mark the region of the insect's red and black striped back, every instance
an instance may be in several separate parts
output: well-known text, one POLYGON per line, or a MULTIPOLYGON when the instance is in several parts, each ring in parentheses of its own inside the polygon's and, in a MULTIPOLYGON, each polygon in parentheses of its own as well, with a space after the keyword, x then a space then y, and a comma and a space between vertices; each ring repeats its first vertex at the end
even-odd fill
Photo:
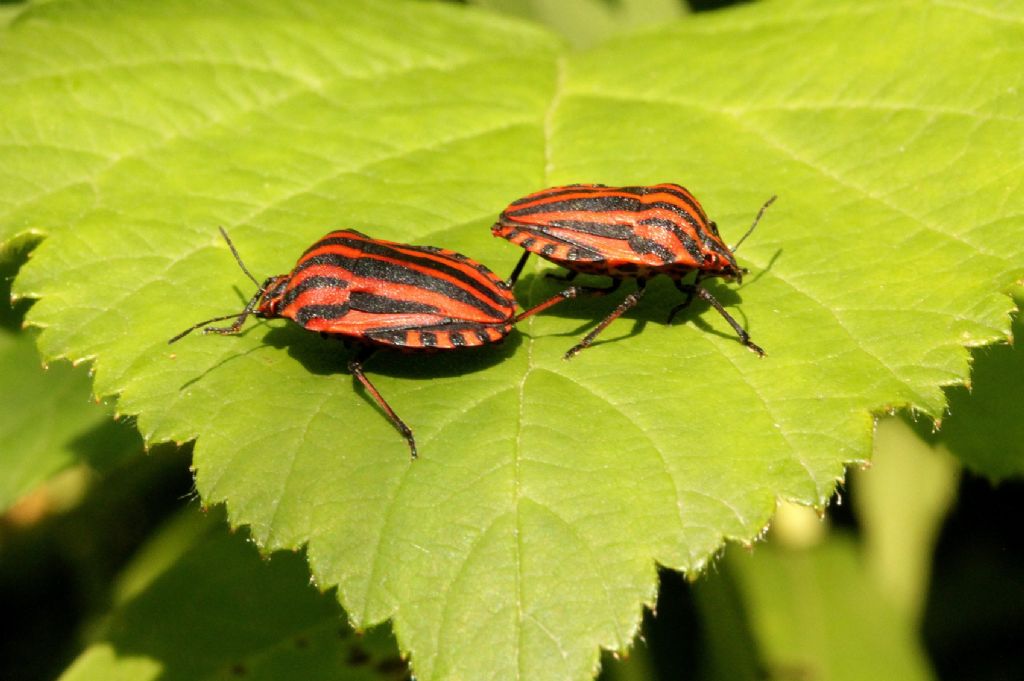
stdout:
POLYGON ((616 187, 592 184, 571 185, 551 188, 531 194, 510 204, 492 229, 493 233, 547 259, 577 271, 629 276, 647 276, 655 273, 682 274, 697 269, 710 272, 737 268, 734 257, 694 196, 679 184, 665 183, 648 186, 616 187))
POLYGON ((480 345, 499 341, 511 331, 516 304, 510 288, 484 265, 451 250, 376 240, 351 229, 330 232, 306 250, 290 274, 278 277, 267 287, 257 312, 261 317, 288 317, 307 329, 389 346, 444 349, 480 345))

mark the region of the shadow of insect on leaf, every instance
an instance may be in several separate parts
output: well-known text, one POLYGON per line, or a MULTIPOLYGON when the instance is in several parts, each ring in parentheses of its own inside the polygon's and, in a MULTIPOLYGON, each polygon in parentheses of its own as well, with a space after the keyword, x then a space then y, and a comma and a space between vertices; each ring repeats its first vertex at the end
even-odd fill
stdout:
POLYGON ((767 266, 756 271, 756 274, 748 278, 745 277, 746 281, 745 286, 755 283, 762 278, 762 277, 773 269, 774 265, 783 252, 783 249, 779 248, 775 252, 769 260, 767 266))
MULTIPOLYGON (((255 347, 243 352, 233 353, 223 359, 187 381, 180 386, 179 391, 183 391, 204 380, 207 376, 231 362, 238 360, 248 355, 259 351, 261 347, 255 347)), ((238 334, 239 337, 244 336, 248 330, 245 330, 238 334)))
MULTIPOLYGON (((457 352, 434 351, 422 349, 407 351, 383 349, 366 362, 368 370, 376 374, 409 379, 429 380, 435 378, 453 377, 486 369, 510 358, 521 343, 520 335, 513 333, 501 343, 461 349, 457 352)), ((284 349, 309 372, 317 375, 348 374, 347 363, 356 353, 358 345, 345 339, 311 333, 292 324, 271 329, 264 338, 264 342, 278 349, 284 349)))
MULTIPOLYGON (((666 312, 679 302, 680 294, 666 276, 652 278, 644 301, 622 316, 635 320, 632 329, 627 333, 597 341, 593 347, 640 335, 648 322, 666 324, 666 312)), ((559 337, 576 337, 588 329, 595 327, 616 304, 620 295, 627 295, 630 289, 628 282, 616 293, 605 296, 579 297, 570 304, 556 305, 543 314, 549 316, 586 320, 579 328, 551 335, 559 337)), ((520 300, 522 306, 527 309, 538 300, 543 300, 564 287, 564 282, 557 280, 566 270, 549 270, 539 274, 529 274, 520 278, 520 290, 529 292, 530 301, 520 300)), ((743 320, 743 326, 747 325, 747 317, 739 306, 742 302, 740 291, 733 286, 708 278, 703 283, 721 304, 743 320)), ((673 323, 680 324, 690 320, 703 331, 724 338, 735 338, 733 334, 713 328, 703 317, 711 306, 698 298, 673 323)), ((767 266, 745 282, 744 286, 754 284, 772 268, 783 251, 779 248, 771 258, 767 266)), ((603 287, 608 285, 609 277, 581 275, 577 281, 584 285, 603 287)))

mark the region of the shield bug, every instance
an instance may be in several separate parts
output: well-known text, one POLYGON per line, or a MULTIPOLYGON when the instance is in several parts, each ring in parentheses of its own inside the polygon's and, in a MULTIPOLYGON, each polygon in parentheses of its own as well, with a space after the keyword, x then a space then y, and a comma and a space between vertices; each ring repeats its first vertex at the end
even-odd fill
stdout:
POLYGON ((451 350, 501 342, 512 330, 516 304, 510 286, 481 264, 455 251, 426 246, 416 246, 375 239, 354 230, 331 231, 306 250, 290 273, 269 277, 261 284, 247 269, 223 227, 221 232, 240 267, 258 289, 240 313, 216 317, 195 324, 169 340, 172 344, 201 327, 204 333, 237 334, 249 316, 267 319, 286 317, 306 329, 349 341, 357 349, 347 366, 407 441, 413 460, 418 454, 412 430, 404 423, 365 374, 362 366, 380 348, 407 350, 451 350), (208 324, 233 318, 229 326, 212 327, 208 324))
POLYGON ((597 184, 578 184, 545 189, 512 202, 501 214, 491 232, 526 249, 508 281, 514 283, 532 252, 570 271, 563 279, 570 282, 580 273, 611 276, 612 282, 606 287, 572 286, 516 318, 521 319, 579 294, 605 295, 618 289, 624 279, 635 279, 638 287, 576 345, 565 354, 566 360, 588 347, 609 324, 637 304, 645 293, 647 280, 657 275, 668 275, 686 298, 669 313, 667 324, 697 296, 709 303, 729 323, 745 346, 762 357, 765 351, 751 340, 748 333, 700 282, 713 276, 740 283, 747 270, 737 265, 734 252, 752 231, 776 196, 771 197, 761 208, 752 225, 732 250, 722 241, 715 223, 710 221, 696 198, 679 184, 665 183, 656 185, 615 187, 597 184))

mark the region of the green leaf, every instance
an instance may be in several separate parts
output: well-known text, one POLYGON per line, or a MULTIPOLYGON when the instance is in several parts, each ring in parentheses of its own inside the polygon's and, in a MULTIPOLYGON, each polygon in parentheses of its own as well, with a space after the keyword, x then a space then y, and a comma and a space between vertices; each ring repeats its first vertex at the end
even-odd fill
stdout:
MULTIPOLYGON (((1024 22, 1015 14, 924 2, 775 2, 705 15, 568 56, 553 36, 468 8, 419 3, 173 2, 66 2, 32 9, 0 39, 0 84, 14 95, 1 101, 0 240, 34 226, 52 232, 15 282, 18 294, 39 299, 31 312, 45 357, 93 358, 97 393, 115 395, 149 441, 194 439, 198 491, 269 549, 305 546, 318 584, 335 586, 351 618, 361 627, 390 618, 419 678, 586 678, 598 664, 598 648, 627 648, 656 589, 655 563, 697 572, 727 538, 749 541, 760 534, 780 497, 824 506, 847 462, 868 458, 874 412, 906 404, 936 416, 944 407, 943 387, 967 379, 969 347, 1006 338, 1011 302, 1002 292, 1024 271, 1024 192, 1020 191, 1024 22), (345 372, 346 350, 284 322, 254 323, 239 337, 191 337, 169 349, 165 340, 197 320, 239 309, 252 290, 215 230, 225 225, 252 271, 261 276, 288 271, 305 246, 331 228, 354 227, 377 237, 455 248, 505 273, 518 258, 516 248, 488 236, 488 227, 507 202, 531 190, 566 182, 644 183, 677 180, 695 190, 730 241, 738 238, 769 194, 782 196, 739 254, 751 273, 741 288, 708 285, 770 353, 761 361, 741 346, 722 319, 700 305, 670 328, 660 323, 680 297, 665 281, 654 282, 641 308, 611 326, 595 346, 568 363, 561 356, 615 301, 577 301, 530 320, 501 347, 462 353, 381 356, 367 367, 379 389, 416 432, 422 459, 410 464, 403 440, 345 372)), ((516 292, 527 305, 558 291, 536 259, 516 292)))
MULTIPOLYGON (((1019 342, 1024 336, 1024 318, 1018 311, 1013 326, 1013 337, 1019 340, 1015 345, 1001 345, 976 349, 973 353, 973 368, 970 388, 960 386, 949 389, 949 414, 942 420, 940 429, 925 427, 918 429, 928 442, 943 445, 973 471, 996 481, 1012 477, 1024 477, 1024 408, 1020 400, 1020 390, 1024 382, 1024 350, 1019 342)), ((1017 296, 1018 304, 1024 308, 1024 293, 1017 296)))
POLYGON ((711 626, 712 650, 727 648, 729 643, 751 638, 754 644, 742 648, 739 662, 725 655, 711 661, 720 672, 706 678, 808 678, 835 681, 871 678, 932 679, 923 649, 909 620, 900 615, 862 567, 855 542, 841 535, 835 535, 814 549, 786 550, 773 545, 760 546, 751 554, 730 550, 721 573, 696 587, 695 592, 706 621, 742 622, 740 629, 727 629, 717 622, 711 626), (751 668, 750 657, 760 658, 755 670, 751 668), (724 635, 732 638, 714 641, 724 635))
POLYGON ((24 259, 10 253, 0 258, 0 394, 6 397, 0 413, 0 430, 3 446, 0 450, 0 512, 6 510, 20 498, 57 473, 75 464, 85 463, 96 469, 103 470, 141 451, 141 443, 133 427, 126 423, 112 421, 109 409, 96 404, 90 398, 90 380, 84 367, 74 369, 67 362, 57 361, 45 369, 35 346, 36 333, 32 331, 14 331, 21 320, 22 310, 8 307, 9 281, 16 269, 14 265, 24 259))
POLYGON ((84 368, 74 369, 66 362, 56 362, 46 369, 42 367, 35 346, 35 333, 13 333, 0 328, 0 394, 18 397, 4 401, 4 409, 0 410, 0 431, 3 435, 3 447, 0 459, 0 511, 7 509, 21 497, 62 470, 77 463, 88 463, 96 467, 105 468, 129 455, 140 451, 138 437, 130 426, 112 422, 109 410, 92 403, 89 397, 89 378, 84 368))
POLYGON ((104 625, 104 630, 61 677, 63 681, 159 679, 163 681, 228 678, 269 679, 293 678, 356 681, 386 681, 407 678, 407 669, 387 631, 383 628, 358 636, 342 623, 343 614, 332 596, 316 592, 309 584, 302 556, 283 552, 263 561, 243 534, 229 534, 221 518, 204 519, 193 511, 183 514, 154 537, 122 576, 121 598, 104 625))

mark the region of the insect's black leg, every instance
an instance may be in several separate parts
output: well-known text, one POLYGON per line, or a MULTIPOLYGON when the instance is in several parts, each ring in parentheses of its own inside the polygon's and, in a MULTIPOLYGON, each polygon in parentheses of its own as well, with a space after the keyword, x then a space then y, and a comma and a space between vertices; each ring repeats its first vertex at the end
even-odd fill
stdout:
POLYGON ((210 333, 225 334, 237 334, 248 316, 253 313, 256 308, 263 293, 261 288, 249 301, 243 311, 229 327, 206 327, 203 331, 204 334, 210 333))
POLYGON ((606 287, 574 286, 567 288, 548 299, 516 316, 514 321, 518 322, 526 318, 543 311, 559 303, 569 299, 575 298, 582 294, 588 294, 594 296, 599 296, 606 295, 618 289, 621 284, 621 280, 614 277, 610 286, 606 287))
POLYGON ((530 251, 525 251, 512 272, 506 282, 510 289, 515 283, 516 283, 531 253, 530 251))
POLYGON ((238 333, 248 316, 254 312, 264 291, 261 288, 249 301, 242 312, 237 315, 233 314, 213 318, 197 323, 180 333, 169 339, 168 344, 172 344, 181 339, 193 331, 203 327, 212 322, 230 319, 234 319, 233 323, 227 327, 207 327, 203 329, 203 333, 232 334, 238 333))
POLYGON ((368 378, 363 371, 363 364, 374 354, 374 348, 364 347, 358 351, 357 355, 349 361, 348 366, 350 372, 360 382, 386 414, 397 430, 404 436, 408 443, 412 459, 416 459, 418 455, 413 434, 411 430, 395 412, 368 378))
MULTIPOLYGON (((564 359, 568 360, 591 345, 599 334, 617 318, 636 305, 645 293, 646 279, 637 278, 637 290, 627 296, 597 327, 584 337, 582 341, 572 348, 565 354, 564 359)), ((619 281, 618 279, 612 289, 617 288, 619 281)))
POLYGON ((710 292, 700 286, 696 286, 696 294, 714 307, 732 327, 739 337, 740 341, 751 350, 762 357, 766 354, 762 348, 751 341, 750 336, 747 332, 724 308, 713 296, 710 292))
POLYGON ((685 300, 671 309, 668 317, 666 323, 670 325, 679 313, 689 307, 696 293, 698 285, 700 281, 700 273, 696 274, 693 283, 685 284, 680 280, 675 280, 674 284, 678 290, 685 294, 685 300))

